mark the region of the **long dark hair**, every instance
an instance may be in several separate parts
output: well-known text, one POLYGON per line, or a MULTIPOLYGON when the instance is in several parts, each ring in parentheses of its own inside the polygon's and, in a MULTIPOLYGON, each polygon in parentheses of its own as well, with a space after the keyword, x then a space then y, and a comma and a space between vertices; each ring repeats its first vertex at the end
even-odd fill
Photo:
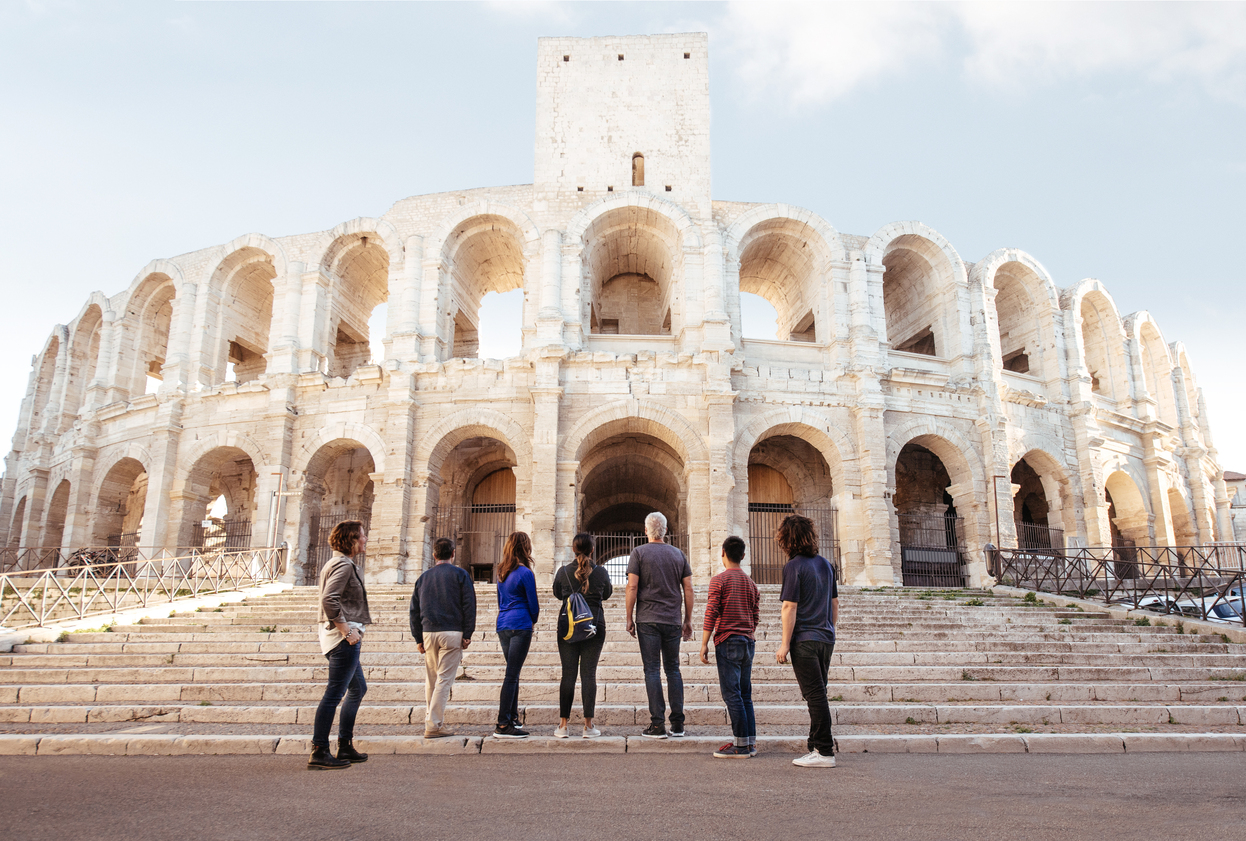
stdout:
POLYGON ((532 565, 531 556, 531 544, 529 536, 523 532, 516 531, 510 534, 503 547, 502 558, 497 571, 499 583, 504 581, 520 564, 531 569, 532 565))
POLYGON ((346 520, 338 523, 331 532, 329 542, 331 549, 351 557, 355 552, 355 548, 364 530, 362 522, 358 520, 346 520))
POLYGON ((801 515, 793 514, 785 517, 776 533, 775 538, 781 549, 785 551, 789 558, 800 556, 812 557, 818 555, 818 539, 812 520, 801 515))
POLYGON ((595 546, 594 538, 590 534, 580 533, 573 540, 573 547, 576 565, 575 576, 580 584, 581 592, 587 592, 589 585, 589 578, 594 566, 593 557, 595 546))

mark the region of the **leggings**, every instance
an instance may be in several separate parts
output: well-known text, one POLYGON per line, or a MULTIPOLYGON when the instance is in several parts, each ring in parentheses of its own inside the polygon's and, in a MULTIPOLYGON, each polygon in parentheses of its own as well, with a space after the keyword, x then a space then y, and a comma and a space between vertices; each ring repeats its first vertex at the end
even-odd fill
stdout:
POLYGON ((594 718, 596 694, 596 674, 598 662, 605 642, 605 631, 579 643, 566 643, 559 639, 558 648, 562 669, 560 688, 560 718, 569 718, 574 698, 577 670, 580 674, 584 718, 594 718))

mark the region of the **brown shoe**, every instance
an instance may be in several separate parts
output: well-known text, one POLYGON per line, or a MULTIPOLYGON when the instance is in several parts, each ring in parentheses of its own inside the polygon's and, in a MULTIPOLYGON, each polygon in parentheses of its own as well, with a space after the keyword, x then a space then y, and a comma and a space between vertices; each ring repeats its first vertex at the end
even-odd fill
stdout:
POLYGON ((424 733, 424 738, 428 739, 446 737, 455 735, 454 731, 443 726, 442 728, 432 729, 426 729, 424 733))

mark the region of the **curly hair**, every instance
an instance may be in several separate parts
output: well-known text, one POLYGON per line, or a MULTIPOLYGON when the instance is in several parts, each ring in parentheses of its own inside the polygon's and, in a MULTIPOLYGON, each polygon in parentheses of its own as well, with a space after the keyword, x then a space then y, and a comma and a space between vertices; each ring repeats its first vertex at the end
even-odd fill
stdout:
POLYGON ((813 522, 808 518, 795 513, 784 518, 775 535, 776 541, 789 558, 800 556, 812 557, 818 555, 818 538, 813 522))
POLYGON ((521 564, 531 569, 531 542, 529 536, 523 532, 515 531, 508 537, 503 547, 502 558, 497 570, 498 582, 504 582, 508 575, 512 572, 521 564))
POLYGON ((332 549, 348 556, 355 554, 355 547, 363 532, 363 523, 358 520, 346 520, 338 523, 331 532, 329 539, 329 544, 332 549))

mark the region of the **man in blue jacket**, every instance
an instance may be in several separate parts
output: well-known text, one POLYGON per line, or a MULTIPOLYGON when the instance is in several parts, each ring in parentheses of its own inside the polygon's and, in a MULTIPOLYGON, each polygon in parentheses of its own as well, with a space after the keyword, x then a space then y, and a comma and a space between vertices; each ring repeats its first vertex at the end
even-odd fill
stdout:
POLYGON ((426 692, 425 739, 454 735, 444 725, 444 711, 464 652, 470 645, 476 622, 476 603, 474 586, 468 573, 453 563, 454 545, 449 538, 439 538, 433 543, 434 566, 423 573, 416 581, 409 611, 410 629, 417 642, 417 650, 425 656, 426 674, 426 692))

